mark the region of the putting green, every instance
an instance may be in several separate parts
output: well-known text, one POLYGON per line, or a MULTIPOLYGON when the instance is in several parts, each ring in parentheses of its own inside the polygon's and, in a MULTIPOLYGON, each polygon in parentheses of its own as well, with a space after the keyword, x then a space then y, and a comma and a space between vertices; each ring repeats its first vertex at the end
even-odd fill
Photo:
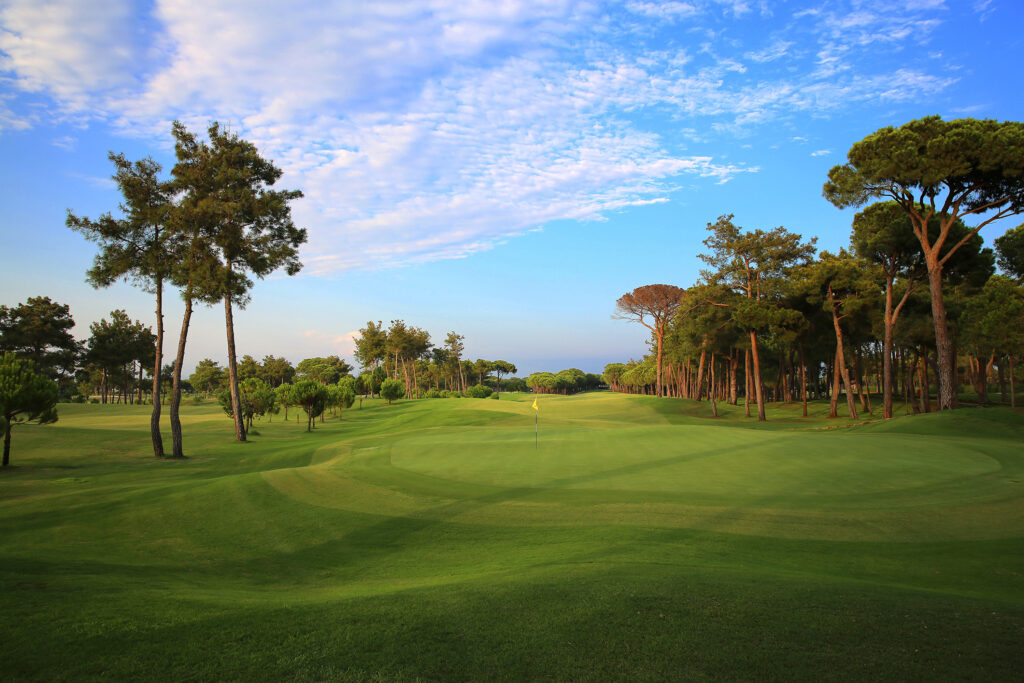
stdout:
POLYGON ((729 432, 713 427, 689 427, 683 435, 676 426, 663 426, 606 431, 560 429, 544 436, 544 447, 535 449, 532 438, 525 438, 521 430, 497 429, 457 435, 435 434, 398 440, 391 448, 390 460, 393 467, 441 479, 487 485, 552 489, 594 489, 639 492, 672 493, 685 500, 688 496, 750 499, 766 496, 830 499, 883 492, 897 493, 999 471, 1001 463, 965 444, 946 444, 936 452, 922 449, 918 437, 885 436, 883 448, 873 448, 872 440, 881 446, 881 440, 846 434, 729 432))
POLYGON ((757 430, 726 422, 671 424, 643 402, 611 395, 582 400, 547 397, 540 446, 535 447, 529 407, 521 402, 468 402, 444 407, 443 417, 458 427, 395 430, 388 439, 355 440, 352 448, 320 450, 317 467, 263 472, 264 479, 290 498, 311 505, 361 512, 505 526, 624 524, 712 530, 776 537, 839 540, 942 540, 1016 537, 1024 533, 1024 507, 1020 503, 1021 464, 1012 441, 896 433, 882 424, 841 431, 757 430), (608 410, 615 401, 628 410, 608 410))
POLYGON ((16 680, 528 680, 825 679, 850 680, 1016 680, 1024 625, 1024 420, 1008 409, 968 410, 858 425, 825 417, 828 405, 814 404, 806 420, 797 405, 771 405, 768 425, 744 416, 742 407, 719 405, 719 420, 705 403, 603 394, 540 398, 540 447, 535 449, 532 397, 503 396, 500 400, 369 401, 306 432, 304 420, 261 421, 245 445, 234 442, 230 422, 215 403, 184 405, 187 460, 169 461, 152 457, 146 406, 62 405, 57 425, 17 427, 11 466, 0 477, 0 609, 7 619, 5 674, 16 680))

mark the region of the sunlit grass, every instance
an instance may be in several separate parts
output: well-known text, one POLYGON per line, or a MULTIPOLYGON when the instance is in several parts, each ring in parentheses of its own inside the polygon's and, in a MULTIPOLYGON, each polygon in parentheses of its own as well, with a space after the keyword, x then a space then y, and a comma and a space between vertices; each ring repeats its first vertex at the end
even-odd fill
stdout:
POLYGON ((1012 679, 1018 670, 1024 615, 1024 418, 1005 409, 972 409, 893 420, 829 420, 821 403, 803 420, 799 405, 770 405, 768 426, 744 417, 742 407, 718 405, 722 418, 711 419, 709 404, 607 394, 540 398, 540 437, 535 447, 533 397, 503 394, 500 400, 368 401, 306 434, 304 421, 263 420, 249 443, 233 443, 231 423, 215 404, 184 405, 187 461, 160 461, 152 457, 145 406, 62 405, 57 425, 16 429, 11 469, 0 474, 0 604, 5 625, 4 675, 13 678, 285 679, 316 680, 446 679, 931 678, 1012 679))

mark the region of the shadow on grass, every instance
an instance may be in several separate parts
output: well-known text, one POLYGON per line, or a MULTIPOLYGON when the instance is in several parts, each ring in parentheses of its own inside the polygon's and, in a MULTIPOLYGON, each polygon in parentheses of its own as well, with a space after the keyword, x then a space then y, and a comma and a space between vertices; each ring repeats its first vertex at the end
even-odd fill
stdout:
POLYGON ((293 606, 182 602, 169 595, 141 604, 94 596, 70 596, 67 606, 83 616, 81 622, 42 637, 25 627, 6 640, 5 675, 15 678, 231 680, 669 680, 692 679, 761 680, 1013 680, 1018 674, 1020 633, 1024 626, 1023 610, 983 601, 903 593, 877 587, 777 579, 764 583, 747 573, 641 565, 564 568, 500 583, 482 582, 293 606))

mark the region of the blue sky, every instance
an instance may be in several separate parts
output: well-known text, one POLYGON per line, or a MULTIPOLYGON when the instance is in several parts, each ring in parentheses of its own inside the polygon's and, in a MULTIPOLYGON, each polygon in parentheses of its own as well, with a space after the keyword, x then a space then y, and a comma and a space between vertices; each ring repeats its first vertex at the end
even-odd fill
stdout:
MULTIPOLYGON (((786 227, 833 249, 846 245, 852 213, 837 210, 821 198, 821 184, 852 144, 878 128, 929 115, 1019 120, 1024 109, 1019 67, 1024 31, 1024 5, 1017 0, 787 1, 717 0, 595 2, 545 1, 206 2, 200 11, 184 0, 148 2, 0 1, 0 303, 13 304, 41 294, 70 305, 83 339, 91 323, 118 307, 149 323, 154 305, 149 296, 122 284, 97 292, 83 282, 95 247, 64 227, 65 210, 94 217, 118 206, 107 151, 173 164, 169 122, 179 119, 198 132, 217 119, 253 142, 286 172, 279 186, 304 190, 293 216, 310 234, 301 275, 258 282, 249 308, 236 314, 239 353, 300 358, 339 353, 351 360, 351 334, 370 320, 405 319, 441 340, 450 329, 465 335, 467 356, 510 360, 525 373, 574 366, 597 373, 607 363, 644 355, 647 331, 610 318, 617 297, 639 285, 661 282, 687 286, 696 281, 705 225, 726 212, 748 228, 786 227)), ((186 362, 226 358, 221 308, 198 310, 186 362)), ((169 307, 168 337, 176 338, 181 306, 169 307)), ((1017 223, 1006 221, 982 231, 987 243, 1017 223)))

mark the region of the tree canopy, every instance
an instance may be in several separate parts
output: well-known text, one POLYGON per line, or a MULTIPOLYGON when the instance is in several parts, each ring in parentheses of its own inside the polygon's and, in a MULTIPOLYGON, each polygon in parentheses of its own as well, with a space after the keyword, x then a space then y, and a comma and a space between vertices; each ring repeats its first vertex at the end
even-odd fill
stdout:
MULTIPOLYGON (((219 298, 223 300, 228 348, 228 378, 235 422, 236 440, 245 441, 245 431, 239 395, 232 305, 244 307, 248 302, 253 284, 251 277, 263 278, 280 268, 292 276, 302 268, 297 248, 307 240, 307 232, 295 226, 291 218, 290 202, 302 197, 301 191, 269 189, 281 178, 282 171, 259 153, 256 146, 213 122, 207 130, 208 141, 200 141, 178 121, 173 126, 177 144, 178 163, 175 168, 176 189, 185 195, 178 212, 184 222, 198 226, 205 252, 216 259, 203 284, 203 296, 210 300, 219 298)), ((209 256, 202 263, 211 263, 209 256)))
POLYGON ((824 197, 838 207, 860 206, 873 198, 887 198, 899 204, 907 214, 922 250, 929 277, 929 286, 938 357, 940 409, 954 408, 955 355, 942 291, 943 269, 952 256, 985 226, 999 219, 1024 212, 1024 123, 969 119, 945 121, 940 116, 928 116, 897 127, 884 127, 851 146, 846 163, 832 168, 823 189, 824 197), (950 237, 953 226, 965 216, 977 217, 978 223, 960 237, 950 237), (928 229, 933 217, 938 218, 938 232, 934 234, 928 229))
POLYGON ((31 360, 19 358, 13 353, 9 351, 0 356, 0 426, 3 430, 4 437, 2 467, 8 467, 10 460, 11 430, 13 425, 19 423, 36 422, 40 424, 57 422, 56 404, 58 399, 58 392, 56 384, 41 374, 36 364, 31 360))
POLYGON ((656 395, 661 397, 663 346, 665 327, 678 310, 683 290, 677 286, 662 284, 654 284, 638 287, 617 299, 614 317, 640 323, 654 333, 657 345, 656 395))
POLYGON ((164 453, 160 427, 161 404, 160 395, 164 329, 163 316, 163 289, 178 258, 179 241, 168 225, 172 191, 170 183, 160 180, 161 165, 149 158, 132 163, 124 155, 111 152, 108 157, 115 167, 114 180, 124 199, 121 209, 125 217, 116 219, 108 212, 95 221, 76 216, 69 210, 65 224, 99 244, 100 250, 95 257, 93 267, 87 271, 87 280, 96 287, 106 287, 122 277, 155 294, 157 331, 154 339, 152 403, 150 430, 155 457, 163 457, 164 453))
POLYGON ((59 380, 73 375, 81 348, 70 332, 76 326, 68 305, 55 302, 47 296, 28 297, 26 302, 10 307, 0 305, 0 351, 9 351, 33 361, 41 371, 51 378, 59 380))
POLYGON ((399 399, 405 396, 405 389, 402 383, 396 380, 388 379, 381 384, 380 391, 381 396, 386 400, 389 405, 394 401, 399 399))
POLYGON ((292 404, 300 406, 307 413, 307 431, 311 431, 315 419, 321 415, 327 406, 328 392, 327 387, 309 378, 295 382, 289 393, 292 404))
POLYGON ((998 265, 1005 273, 1021 282, 1024 282, 1024 223, 998 237, 994 241, 998 255, 998 265))

